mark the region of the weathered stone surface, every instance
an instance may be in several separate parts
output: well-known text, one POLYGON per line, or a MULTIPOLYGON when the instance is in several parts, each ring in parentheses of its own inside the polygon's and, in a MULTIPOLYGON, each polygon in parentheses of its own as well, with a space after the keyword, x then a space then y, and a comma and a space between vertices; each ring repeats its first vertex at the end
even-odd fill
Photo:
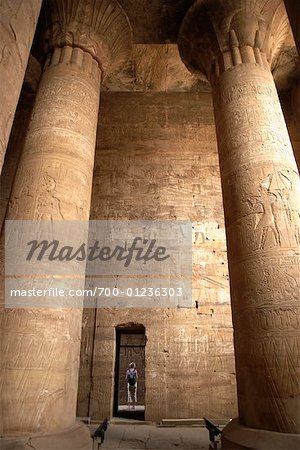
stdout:
POLYGON ((191 8, 182 25, 180 43, 181 54, 187 66, 196 71, 205 71, 212 84, 226 226, 233 321, 235 333, 235 348, 240 422, 246 426, 280 432, 295 433, 300 431, 299 403, 300 395, 297 374, 299 367, 297 348, 299 341, 298 324, 300 285, 299 275, 300 217, 299 203, 300 187, 299 175, 271 72, 269 68, 283 41, 286 28, 286 18, 280 2, 248 1, 243 9, 237 0, 228 1, 225 5, 217 0, 211 2, 199 1, 191 8))
POLYGON ((295 42, 293 38, 292 29, 284 42, 280 52, 277 57, 272 64, 272 73, 275 83, 276 87, 279 92, 286 91, 292 88, 293 83, 300 77, 300 67, 299 54, 295 45, 295 42))
MULTIPOLYGON (((65 48, 55 50, 50 63, 43 75, 37 95, 24 148, 14 183, 7 218, 29 220, 55 220, 88 219, 100 90, 100 72, 97 64, 90 55, 79 49, 65 48), (73 65, 67 64, 72 59, 73 65)), ((80 339, 81 310, 72 310, 66 311, 41 309, 33 311, 14 310, 3 312, 2 320, 3 332, 3 392, 2 396, 3 408, 7 412, 3 418, 3 430, 5 434, 41 431, 58 431, 74 424, 77 387, 78 356, 80 339), (27 380, 25 385, 20 382, 20 376, 27 380)))
POLYGON ((28 450, 28 448, 33 448, 36 450, 92 450, 93 441, 92 441, 89 429, 80 422, 76 422, 73 426, 61 433, 42 435, 44 434, 36 434, 25 437, 7 438, 1 439, 1 450, 28 450))
POLYGON ((19 161, 24 145, 26 134, 37 89, 41 74, 41 67, 37 60, 30 54, 26 71, 22 90, 20 96, 15 115, 12 129, 1 175, 0 180, 0 224, 1 236, 4 226, 5 215, 7 209, 11 191, 13 184, 19 161))
POLYGON ((234 78, 229 71, 220 80, 214 96, 223 188, 223 193, 227 231, 227 243, 231 282, 231 294, 235 332, 235 343, 239 396, 240 420, 249 426, 285 432, 294 432, 298 431, 297 418, 298 411, 297 364, 297 354, 292 350, 298 338, 297 311, 299 304, 299 261, 296 255, 299 244, 300 219, 299 214, 299 176, 275 89, 271 75, 255 67, 250 69, 241 65, 235 69, 234 78), (243 92, 244 109, 238 100, 239 92, 243 92), (251 132, 242 133, 251 122, 251 132), (291 362, 286 369, 286 359, 291 362), (235 120, 236 113, 240 119, 235 120), (287 385, 286 378, 290 381, 287 385))
MULTIPOLYGON (((86 44, 78 41, 81 31, 84 39, 87 24, 85 18, 91 18, 90 14, 76 16, 79 22, 73 24, 78 32, 74 46, 56 47, 48 56, 36 98, 24 147, 14 182, 6 218, 24 220, 88 220, 89 215, 100 92, 101 73, 98 62, 93 57, 89 48, 85 51, 76 46, 86 44)), ((1 409, 7 413, 2 417, 1 430, 4 435, 59 432, 73 426, 75 421, 78 380, 78 370, 82 311, 77 309, 55 310, 44 309, 30 310, 1 310, 2 340, 2 376, 1 409)), ((67 22, 61 24, 59 29, 68 31, 67 22)), ((58 3, 57 8, 68 6, 66 2, 58 3)), ((100 45, 102 35, 95 34, 99 40, 95 43, 100 45)), ((99 58, 102 53, 96 53, 95 57, 99 58)))
POLYGON ((17 0, 13 1, 9 0, 3 0, 0 4, 0 50, 1 54, 0 61, 0 100, 1 104, 0 127, 0 174, 1 172, 4 158, 18 100, 20 93, 24 77, 32 41, 42 1, 43 0, 17 0))
POLYGON ((110 310, 98 309, 95 316, 91 309, 84 312, 78 404, 78 415, 91 415, 95 420, 112 414, 113 385, 115 352, 115 326, 131 322, 144 325, 147 338, 145 383, 146 387, 145 412, 147 420, 160 420, 167 417, 201 417, 206 414, 212 417, 232 417, 236 410, 235 377, 225 240, 220 183, 211 96, 205 94, 188 94, 184 93, 156 94, 115 93, 102 96, 95 167, 91 219, 189 219, 194 223, 193 248, 193 308, 189 310, 154 310, 148 309, 110 310), (185 374, 185 381, 180 380, 182 370, 185 374), (95 329, 95 340, 93 349, 93 334, 95 329))
MULTIPOLYGON (((183 450, 207 450, 209 445, 209 440, 206 428, 184 426, 176 427, 157 427, 156 425, 121 422, 113 419, 106 434, 104 448, 111 449, 119 449, 123 448, 141 450, 151 449, 154 450, 170 450, 176 448, 183 450)), ((91 428, 96 429, 93 425, 91 428)))
POLYGON ((222 450, 245 450, 249 449, 266 450, 283 450, 287 449, 292 450, 298 450, 300 441, 299 434, 285 433, 274 432, 265 430, 261 430, 250 428, 240 425, 237 419, 233 419, 222 431, 222 450))
POLYGON ((14 179, 25 140, 27 129, 34 100, 34 95, 26 89, 23 89, 20 96, 9 141, 6 153, 0 180, 0 223, 1 235, 3 233, 5 216, 14 179))
MULTIPOLYGON (((211 98, 209 94, 186 92, 208 90, 209 86, 188 72, 178 59, 178 52, 169 42, 175 42, 180 19, 191 2, 180 1, 120 2, 130 11, 136 42, 133 57, 119 77, 110 76, 101 84, 105 89, 131 92, 105 95, 100 117, 94 185, 92 218, 147 219, 188 218, 194 222, 193 247, 194 263, 193 310, 88 310, 84 312, 78 409, 80 416, 90 415, 98 419, 111 414, 113 393, 115 326, 130 322, 145 324, 148 340, 146 348, 146 418, 209 416, 213 418, 233 416, 236 409, 234 364, 224 223, 211 98), (189 372, 183 383, 180 373, 181 368, 189 372)), ((291 60, 279 54, 280 43, 285 42, 286 24, 276 12, 273 23, 274 33, 263 24, 270 18, 269 5, 262 13, 257 36, 252 16, 241 24, 238 13, 234 20, 235 30, 222 48, 223 56, 209 67, 221 69, 214 79, 217 129, 222 156, 221 164, 229 225, 231 266, 235 285, 232 296, 238 306, 242 296, 248 316, 240 314, 236 320, 238 332, 251 328, 250 338, 238 342, 239 355, 250 349, 246 356, 246 380, 259 380, 260 386, 253 396, 253 402, 261 394, 262 413, 259 426, 267 420, 274 422, 274 406, 283 407, 276 395, 293 394, 293 340, 296 333, 288 316, 296 301, 296 277, 283 266, 271 267, 269 255, 297 252, 291 245, 296 236, 296 227, 292 230, 292 216, 298 214, 293 195, 295 168, 270 74, 258 68, 261 61, 272 63, 275 77, 281 76, 283 89, 290 86, 286 71, 291 60), (258 253, 261 275, 256 271, 245 273, 245 265, 238 258, 253 262, 258 253), (267 378, 278 383, 273 385, 264 382, 265 360, 272 373, 267 378), (250 45, 241 45, 250 28, 250 45), (269 298, 279 299, 275 312, 269 298), (245 88, 248 82, 254 90, 254 95, 245 88), (255 140, 259 133, 265 136, 264 141, 255 140), (261 36, 268 36, 263 45, 259 43, 261 36), (256 69, 250 70, 254 56, 256 69), (269 128, 270 119, 277 124, 269 128), (272 401, 266 402, 265 391, 272 401), (250 96, 255 104, 249 106, 250 96)), ((113 72, 130 54, 130 40, 122 41, 129 22, 116 18, 114 7, 107 7, 113 39, 96 19, 98 33, 90 32, 88 24, 107 3, 98 1, 89 2, 94 8, 81 8, 80 3, 61 1, 50 2, 60 8, 50 21, 48 49, 60 46, 48 59, 23 155, 19 165, 8 217, 50 219, 88 218, 96 124, 95 114, 99 85, 91 81, 97 71, 93 56, 107 73, 113 72), (79 31, 76 21, 82 12, 84 25, 79 31), (109 49, 114 48, 111 63, 109 49), (57 18, 63 22, 57 28, 57 18)), ((2 357, 7 375, 2 390, 5 407, 5 433, 27 433, 29 437, 9 445, 15 450, 19 444, 39 448, 45 441, 30 437, 35 430, 56 431, 74 423, 80 331, 80 312, 31 311, 27 313, 20 312, 3 315, 2 357)), ((299 85, 295 84, 291 99, 286 101, 286 112, 296 155, 300 153, 299 120, 292 108, 299 112, 299 85)), ((7 197, 11 187, 9 176, 18 160, 25 124, 20 124, 22 105, 16 121, 17 133, 11 141, 11 153, 3 183, 7 197)), ((290 426, 289 416, 279 412, 279 427, 290 426)), ((234 2, 228 1, 218 10, 219 19, 234 2)), ((286 402, 286 412, 294 408, 290 397, 286 402)), ((251 413, 251 405, 245 404, 242 391, 242 407, 251 413)), ((221 30, 230 31, 230 22, 224 22, 221 30)), ((55 439, 50 446, 65 447, 55 439)), ((77 438, 68 444, 82 446, 77 438)), ((31 86, 36 86, 36 77, 31 77, 31 86)), ((246 394, 254 393, 246 385, 246 394)))
POLYGON ((117 72, 127 61, 130 56, 132 43, 131 28, 127 17, 124 13, 117 0, 93 0, 86 2, 79 0, 74 0, 71 2, 64 0, 46 0, 46 21, 48 25, 45 37, 45 50, 48 51, 56 47, 69 46, 78 47, 91 54, 94 59, 98 62, 102 72, 102 77, 117 72))
POLYGON ((204 72, 211 82, 225 71, 237 65, 244 63, 258 63, 268 68, 277 59, 285 40, 288 35, 290 28, 284 5, 280 0, 269 2, 265 0, 260 0, 256 3, 252 0, 246 2, 243 9, 237 0, 230 0, 224 4, 219 0, 212 0, 208 7, 205 0, 197 0, 187 13, 181 27, 179 38, 179 49, 183 61, 192 73, 196 73, 202 76, 204 72))
MULTIPOLYGON (((138 310, 98 310, 94 348, 92 387, 90 398, 89 413, 92 418, 99 419, 112 414, 113 382, 114 370, 115 326, 132 322, 145 325, 147 338, 146 351, 145 385, 146 383, 145 412, 146 420, 158 421, 165 417, 174 418, 199 417, 204 413, 216 418, 223 417, 230 418, 235 412, 235 381, 232 348, 232 337, 229 314, 226 331, 224 324, 216 324, 227 314, 224 306, 218 313, 218 306, 214 305, 214 312, 209 315, 199 313, 194 309, 190 311, 138 310)), ((84 392, 82 382, 90 380, 80 378, 79 406, 83 409, 84 392)))

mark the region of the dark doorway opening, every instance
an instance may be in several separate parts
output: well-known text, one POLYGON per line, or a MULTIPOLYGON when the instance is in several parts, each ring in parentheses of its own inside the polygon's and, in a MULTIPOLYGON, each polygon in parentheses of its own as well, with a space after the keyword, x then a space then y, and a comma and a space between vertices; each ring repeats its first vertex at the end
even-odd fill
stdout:
POLYGON ((146 339, 144 326, 135 324, 128 324, 116 328, 116 351, 115 372, 114 395, 114 416, 129 418, 137 420, 144 420, 145 416, 145 351, 146 339), (131 362, 135 363, 138 374, 137 389, 137 401, 134 409, 128 407, 128 397, 126 375, 126 371, 131 362))

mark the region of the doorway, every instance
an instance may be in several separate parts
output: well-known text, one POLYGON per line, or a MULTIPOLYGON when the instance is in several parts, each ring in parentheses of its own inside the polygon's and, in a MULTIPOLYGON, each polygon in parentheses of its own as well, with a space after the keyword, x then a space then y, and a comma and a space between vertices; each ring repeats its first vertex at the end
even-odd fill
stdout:
POLYGON ((116 351, 115 372, 114 395, 114 417, 124 417, 139 420, 144 420, 145 416, 145 351, 146 339, 144 326, 133 324, 129 325, 120 326, 116 328, 116 351), (126 371, 131 362, 135 363, 138 374, 137 391, 137 401, 134 409, 128 407, 127 390, 126 371))

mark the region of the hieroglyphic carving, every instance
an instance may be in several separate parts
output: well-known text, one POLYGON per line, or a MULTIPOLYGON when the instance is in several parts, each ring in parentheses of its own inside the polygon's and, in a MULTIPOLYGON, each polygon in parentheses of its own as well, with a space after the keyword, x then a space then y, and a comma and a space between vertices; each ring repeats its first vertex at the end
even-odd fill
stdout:
POLYGON ((183 22, 179 41, 181 56, 190 70, 205 71, 212 84, 227 236, 229 266, 235 342, 240 421, 246 426, 290 433, 300 432, 300 424, 297 403, 300 399, 299 385, 295 382, 298 361, 294 342, 300 338, 290 314, 299 311, 300 283, 299 249, 300 207, 300 180, 292 149, 270 69, 287 29, 287 18, 279 1, 269 2, 262 0, 245 2, 245 8, 236 0, 225 2, 204 0, 194 3, 183 22), (276 362, 264 349, 263 353, 257 352, 257 344, 269 342, 276 347, 276 362), (292 380, 289 390, 282 381, 284 377, 292 380))
POLYGON ((300 212, 297 189, 293 192, 298 183, 298 174, 293 170, 265 162, 257 166, 256 162, 252 161, 250 163, 242 165, 238 173, 230 174, 224 190, 230 208, 227 214, 227 232, 233 242, 232 252, 229 243, 229 251, 233 260, 237 261, 259 250, 267 250, 276 247, 284 248, 297 247, 299 244, 300 212), (256 182, 251 183, 255 176, 256 182))
MULTIPOLYGON (((41 88, 38 92, 24 148, 12 191, 9 210, 7 218, 37 220, 89 219, 89 212, 100 89, 99 68, 97 78, 91 78, 89 73, 75 66, 59 64, 47 66, 41 81, 41 88), (71 86, 67 87, 68 79, 72 80, 71 86)), ((55 333, 55 340, 62 340, 59 346, 60 352, 66 360, 66 365, 59 368, 50 359, 46 369, 42 362, 43 354, 53 354, 51 339, 39 339, 39 352, 34 351, 38 330, 32 330, 33 324, 29 322, 28 327, 33 333, 22 336, 23 355, 31 352, 32 358, 23 363, 23 371, 30 380, 32 367, 37 367, 41 374, 41 384, 35 387, 29 382, 24 386, 18 383, 14 388, 17 398, 5 407, 8 412, 4 425, 5 430, 16 429, 16 421, 20 429, 38 429, 42 426, 47 430, 55 429, 55 423, 47 415, 47 408, 51 408, 51 414, 55 414, 66 427, 73 423, 75 415, 77 373, 79 358, 79 337, 65 339, 66 335, 72 331, 68 329, 68 323, 55 333), (31 407, 32 388, 37 396, 44 396, 40 411, 38 408, 35 414, 29 414, 26 409, 31 407), (24 407, 15 406, 21 400, 24 407), (9 414, 10 407, 14 408, 14 413, 9 414)), ((4 355, 5 367, 4 380, 11 379, 15 369, 9 363, 10 359, 19 353, 11 333, 7 333, 3 344, 12 350, 4 355)), ((80 311, 70 311, 70 323, 74 329, 80 325, 80 311)), ((64 323, 64 314, 54 310, 50 313, 52 321, 61 316, 61 322, 64 323)), ((12 330, 22 327, 23 317, 20 313, 18 318, 12 326, 12 330)), ((47 329, 48 325, 43 323, 43 315, 41 311, 39 324, 47 329)), ((28 314, 24 314, 24 320, 28 321, 28 314)))
POLYGON ((99 68, 97 78, 89 78, 88 72, 69 65, 59 64, 54 66, 48 66, 41 81, 30 125, 30 133, 27 137, 25 146, 20 165, 19 175, 16 179, 10 202, 11 207, 15 212, 11 211, 12 216, 16 217, 16 207, 19 215, 25 215, 29 218, 34 216, 38 219, 53 218, 58 219, 75 217, 83 219, 87 217, 87 211, 89 207, 97 120, 99 101, 100 83, 99 68), (37 196, 33 202, 19 201, 20 197, 28 196, 35 197, 38 191, 37 196), (78 187, 71 193, 72 188, 64 184, 69 179, 78 187), (53 153, 56 147, 65 149, 64 153, 53 153), (42 153, 37 143, 43 141, 44 149, 42 153), (50 127, 55 131, 49 133, 50 127), (86 150, 79 151, 79 147, 86 150), (33 167, 37 168, 36 172, 33 167))
MULTIPOLYGON (((253 66, 251 79, 233 83, 231 79, 230 84, 226 82, 216 86, 214 92, 214 101, 218 106, 219 113, 223 116, 223 120, 216 123, 218 136, 223 139, 220 160, 222 171, 226 170, 223 166, 223 160, 229 157, 240 160, 241 165, 244 160, 248 161, 252 156, 256 161, 259 156, 265 157, 268 153, 272 159, 279 159, 284 156, 294 163, 293 155, 290 150, 291 146, 285 123, 272 77, 268 70, 262 70, 257 66, 253 66), (222 95, 223 86, 226 92, 225 96, 222 95), (243 152, 239 151, 243 146, 243 152)), ((231 75, 224 73, 225 78, 231 75)), ((237 73, 241 67, 236 67, 237 73)))
MULTIPOLYGON (((289 328, 291 310, 295 313, 300 290, 299 275, 299 262, 282 270, 278 258, 289 254, 292 249, 299 251, 300 212, 299 203, 300 184, 299 176, 279 105, 272 105, 277 94, 270 95, 270 90, 275 89, 271 78, 268 84, 266 77, 262 74, 261 83, 269 86, 252 95, 246 94, 244 98, 237 101, 232 97, 218 109, 217 97, 215 97, 215 110, 220 158, 226 223, 227 227, 228 251, 233 309, 233 320, 236 333, 236 355, 240 360, 237 366, 238 386, 240 397, 241 416, 249 426, 260 426, 250 412, 249 401, 259 411, 260 405, 255 399, 266 398, 261 407, 262 409, 277 403, 277 409, 273 408, 269 419, 265 421, 264 428, 288 432, 297 429, 293 409, 284 399, 298 395, 295 382, 293 391, 286 392, 277 378, 281 372, 286 372, 286 377, 295 376, 296 361, 292 348, 287 345, 278 347, 276 367, 268 376, 276 388, 276 392, 265 382, 266 376, 262 374, 270 363, 266 352, 263 356, 266 364, 261 365, 262 356, 254 351, 258 340, 273 341, 282 332, 289 329, 289 338, 285 338, 287 343, 296 337, 297 332, 295 327, 289 328), (251 394, 251 399, 246 395, 244 385, 250 383, 251 377, 256 376, 261 370, 259 388, 251 394), (251 263, 253 259, 261 262, 256 268, 242 268, 242 261, 251 263), (279 305, 281 327, 274 319, 277 309, 274 305, 279 305), (247 101, 253 118, 257 113, 257 120, 249 120, 247 101), (244 270, 247 274, 244 285, 241 280, 244 270), (231 119, 236 116, 237 110, 241 121, 231 119), (286 358, 293 362, 289 366, 284 363, 286 358), (271 109, 266 103, 271 96, 271 109), (254 330, 250 330, 249 319, 254 330), (270 256, 275 262, 271 265, 270 256), (247 328, 247 337, 244 335, 247 328)), ((241 65, 235 69, 244 86, 246 80, 255 79, 257 67, 252 67, 252 73, 241 65)), ((225 72, 218 85, 215 94, 233 83, 239 84, 225 72)))
POLYGON ((46 172, 43 177, 43 181, 41 185, 41 191, 37 198, 37 220, 47 220, 64 219, 61 210, 61 204, 60 200, 57 196, 56 187, 58 182, 46 172))
MULTIPOLYGON (((240 359, 237 372, 240 397, 241 416, 248 425, 257 426, 255 419, 249 413, 249 400, 245 394, 244 384, 260 370, 264 372, 270 363, 267 354, 264 355, 265 364, 261 365, 261 354, 255 355, 254 349, 257 345, 257 340, 272 341, 282 332, 289 329, 289 338, 285 338, 286 343, 295 338, 297 333, 295 327, 289 328, 291 310, 295 313, 299 299, 300 286, 299 277, 300 270, 299 262, 282 270, 278 258, 289 254, 292 249, 299 252, 300 207, 299 202, 300 187, 299 176, 279 104, 273 105, 277 94, 270 95, 270 90, 275 88, 271 79, 267 82, 267 77, 262 74, 260 84, 267 86, 253 95, 247 94, 239 101, 226 99, 226 104, 222 104, 222 115, 219 113, 215 96, 215 109, 221 167, 226 222, 227 224, 228 250, 233 308, 233 319, 236 332, 236 356, 240 359), (261 263, 255 268, 242 269, 241 261, 252 262, 253 258, 261 263), (247 99, 251 109, 256 108, 258 119, 249 121, 247 99), (275 305, 280 305, 280 328, 274 320, 275 305), (239 110, 240 123, 230 119, 239 110), (248 322, 254 314, 255 319, 251 323, 255 330, 251 333, 248 322), (245 270, 247 274, 245 285, 241 281, 241 275, 245 270), (267 97, 271 97, 271 107, 267 105, 267 97), (250 331, 244 337, 245 329, 250 331), (270 256, 275 261, 271 265, 270 256), (248 358, 250 352, 252 357, 248 358)), ((280 431, 291 432, 297 429, 293 408, 284 399, 299 395, 295 383, 293 391, 286 392, 277 378, 281 372, 285 372, 287 377, 294 377, 297 363, 291 346, 285 345, 278 347, 276 368, 268 376, 276 388, 276 392, 263 380, 267 376, 262 373, 258 376, 261 381, 256 393, 251 396, 251 404, 255 398, 266 398, 266 402, 261 405, 262 410, 268 405, 277 403, 279 408, 270 410, 270 419, 266 420, 264 427, 280 431), (290 366, 285 364, 286 357, 292 362, 290 366)), ((253 67, 250 74, 241 66, 236 69, 237 75, 242 81, 256 79, 257 67, 253 67)), ((234 82, 226 72, 218 85, 217 92, 234 82)), ((256 402, 255 407, 257 411, 260 405, 256 402)))
POLYGON ((0 174, 2 167, 5 153, 21 88, 23 81, 26 67, 37 21, 42 1, 40 0, 28 0, 25 2, 21 0, 14 1, 10 0, 5 0, 0 3, 0 77, 1 81, 0 88, 1 112, 0 121, 0 174))
MULTIPOLYGON (((145 324, 148 339, 146 347, 146 420, 158 421, 163 417, 200 417, 209 408, 216 417, 231 417, 235 410, 235 376, 229 291, 227 272, 225 236, 220 180, 216 147, 212 107, 209 95, 198 93, 199 103, 175 93, 132 96, 124 92, 121 97, 104 96, 100 116, 93 185, 92 220, 98 220, 117 217, 122 221, 134 216, 151 220, 166 218, 175 211, 178 218, 189 218, 194 221, 195 232, 200 233, 197 245, 193 245, 193 299, 198 300, 199 309, 169 311, 146 309, 99 310, 95 342, 94 377, 97 377, 97 388, 90 391, 91 404, 90 413, 93 419, 111 414, 112 392, 115 359, 114 346, 114 327, 120 323, 126 323, 129 317, 135 322, 145 324), (185 389, 182 388, 177 376, 180 363, 185 369, 185 389), (186 328, 186 339, 188 343, 177 344, 182 337, 179 331, 186 328), (157 196, 148 191, 148 187, 154 183, 158 186, 157 196), (165 121, 164 125, 157 119, 157 115, 165 121), (200 188, 193 191, 193 184, 197 184, 200 188), (106 339, 109 330, 109 349, 106 339), (175 399, 179 407, 172 406, 175 399)), ((80 380, 85 380, 85 374, 82 370, 80 380)))
MULTIPOLYGON (((99 107, 101 70, 94 58, 101 55, 92 55, 82 41, 70 43, 83 48, 73 48, 69 45, 55 49, 48 57, 38 90, 26 139, 11 195, 7 219, 30 220, 88 220, 89 216, 98 113, 99 107)), ((74 308, 61 310, 57 309, 28 311, 18 310, 2 311, 2 323, 11 325, 4 334, 2 345, 6 349, 2 362, 3 369, 1 391, 8 393, 2 400, 1 409, 7 411, 0 428, 2 433, 49 432, 71 427, 75 423, 78 367, 79 361, 81 320, 82 311, 74 308), (17 367, 15 363, 18 359, 22 360, 22 367, 17 367), (53 350, 56 345, 60 356, 53 350), (46 364, 44 355, 49 355, 46 364), (36 406, 33 411, 32 400, 36 406), (20 339, 23 345, 17 344, 20 339), (54 322, 57 326, 51 327, 54 322)), ((130 33, 126 17, 115 1, 111 10, 109 2, 94 1, 98 6, 106 4, 107 9, 90 9, 91 2, 74 2, 83 7, 82 14, 76 15, 78 35, 83 36, 88 32, 100 46, 104 44, 102 35, 97 35, 92 23, 84 21, 87 16, 99 25, 106 13, 123 26, 105 30, 107 39, 111 39, 110 32, 114 35, 112 52, 116 52, 120 64, 119 51, 125 48, 119 44, 121 31, 129 31, 124 44, 126 48, 130 45, 130 33)), ((70 2, 53 2, 51 6, 66 7, 70 2)), ((66 32, 66 24, 58 13, 63 23, 55 23, 66 32)), ((83 230, 83 241, 87 238, 83 230)))

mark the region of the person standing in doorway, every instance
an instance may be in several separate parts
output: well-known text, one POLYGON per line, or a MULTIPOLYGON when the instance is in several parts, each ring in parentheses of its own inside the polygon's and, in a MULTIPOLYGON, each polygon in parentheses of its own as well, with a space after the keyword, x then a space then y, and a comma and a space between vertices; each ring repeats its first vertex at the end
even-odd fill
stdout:
POLYGON ((136 368, 135 362, 131 362, 126 372, 127 390, 128 403, 128 407, 134 409, 137 402, 137 386, 138 374, 136 368))

